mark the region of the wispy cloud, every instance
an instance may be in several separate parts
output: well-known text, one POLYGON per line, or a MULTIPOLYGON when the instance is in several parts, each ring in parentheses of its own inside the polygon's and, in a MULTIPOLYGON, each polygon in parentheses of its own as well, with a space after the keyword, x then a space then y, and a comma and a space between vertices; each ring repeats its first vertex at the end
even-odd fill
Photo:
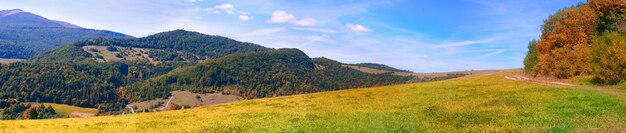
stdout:
POLYGON ((493 37, 495 38, 491 38, 480 40, 471 40, 455 42, 445 42, 435 46, 433 47, 438 48, 443 48, 448 49, 453 48, 466 46, 470 45, 481 44, 489 43, 493 42, 497 40, 497 38, 493 37))
POLYGON ((185 0, 188 2, 194 3, 204 1, 202 0, 185 0))
POLYGON ((285 31, 287 29, 284 27, 278 27, 276 28, 272 28, 256 30, 248 33, 239 34, 240 37, 249 37, 264 36, 269 35, 271 34, 285 31))
POLYGON ((499 50, 495 50, 491 52, 485 54, 479 57, 484 58, 485 58, 495 55, 501 54, 507 51, 508 50, 501 49, 497 49, 499 50))
POLYGON ((296 27, 294 28, 289 28, 292 29, 296 30, 309 31, 315 32, 330 33, 337 33, 337 31, 332 29, 315 28, 310 28, 300 27, 296 27))
POLYGON ((317 24, 317 20, 312 18, 304 18, 304 19, 293 21, 292 23, 299 26, 313 26, 317 24))

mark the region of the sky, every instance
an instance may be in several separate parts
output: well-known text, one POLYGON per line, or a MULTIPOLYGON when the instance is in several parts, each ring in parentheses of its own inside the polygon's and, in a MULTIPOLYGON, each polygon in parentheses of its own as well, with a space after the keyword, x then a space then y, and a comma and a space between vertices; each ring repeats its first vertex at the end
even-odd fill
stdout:
POLYGON ((436 72, 474 70, 519 68, 523 67, 523 59, 527 51, 527 45, 530 40, 539 38, 541 25, 548 16, 560 9, 578 4, 586 0, 398 0, 223 0, 0 0, 0 9, 20 9, 40 15, 53 20, 60 20, 88 28, 109 30, 123 33, 138 37, 142 37, 161 32, 181 29, 200 32, 206 34, 223 36, 241 41, 249 42, 272 48, 298 48, 311 57, 324 57, 347 63, 361 63, 365 62, 378 63, 416 72, 436 72))

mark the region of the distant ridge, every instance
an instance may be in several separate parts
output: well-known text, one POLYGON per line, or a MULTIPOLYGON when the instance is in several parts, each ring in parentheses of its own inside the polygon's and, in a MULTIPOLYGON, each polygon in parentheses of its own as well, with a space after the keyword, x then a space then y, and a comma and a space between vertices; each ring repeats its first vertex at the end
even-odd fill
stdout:
POLYGON ((62 45, 81 40, 86 40, 100 38, 133 38, 131 36, 120 33, 102 30, 96 30, 84 28, 77 25, 62 21, 48 19, 44 17, 19 9, 12 9, 8 10, 0 10, 0 49, 0 58, 28 59, 47 51, 57 48, 62 45))
POLYGON ((37 23, 38 26, 53 27, 77 28, 83 28, 81 27, 67 22, 55 20, 51 20, 41 16, 28 12, 24 11, 20 9, 11 9, 9 10, 4 10, 0 11, 0 22, 4 22, 4 24, 12 24, 21 25, 25 23, 30 24, 37 23))
POLYGON ((13 9, 9 10, 6 10, 0 11, 0 16, 2 16, 2 17, 11 15, 24 12, 23 10, 19 9, 13 9))

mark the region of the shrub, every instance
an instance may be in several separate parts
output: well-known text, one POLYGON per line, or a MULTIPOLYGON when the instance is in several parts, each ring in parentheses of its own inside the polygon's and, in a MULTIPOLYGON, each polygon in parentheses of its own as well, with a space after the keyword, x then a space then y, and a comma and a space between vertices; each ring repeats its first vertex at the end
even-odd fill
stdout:
POLYGON ((112 46, 108 46, 107 49, 109 51, 110 51, 114 52, 119 51, 116 47, 112 46))
POLYGON ((28 108, 25 112, 24 110, 23 117, 25 119, 38 119, 39 113, 37 108, 33 107, 30 108, 28 108))
POLYGON ((606 33, 600 36, 593 40, 592 45, 593 60, 592 73, 594 77, 594 81, 599 83, 606 84, 616 84, 623 81, 626 77, 626 41, 623 35, 618 33, 612 32, 610 33, 606 33))

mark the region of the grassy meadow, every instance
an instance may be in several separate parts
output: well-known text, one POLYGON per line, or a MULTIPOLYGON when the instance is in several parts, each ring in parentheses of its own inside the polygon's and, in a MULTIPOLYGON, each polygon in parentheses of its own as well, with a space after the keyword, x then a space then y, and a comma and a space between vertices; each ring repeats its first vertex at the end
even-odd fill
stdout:
POLYGON ((98 110, 94 108, 86 108, 74 106, 62 104, 48 103, 44 103, 44 104, 46 107, 50 105, 54 109, 57 114, 66 115, 68 115, 75 111, 77 111, 85 113, 98 113, 98 110))
POLYGON ((469 132, 626 132, 626 97, 616 93, 549 86, 519 81, 506 80, 501 74, 434 82, 368 88, 252 100, 175 111, 99 117, 38 120, 18 120, 0 121, 0 132, 168 132, 452 132, 456 131, 469 132))

